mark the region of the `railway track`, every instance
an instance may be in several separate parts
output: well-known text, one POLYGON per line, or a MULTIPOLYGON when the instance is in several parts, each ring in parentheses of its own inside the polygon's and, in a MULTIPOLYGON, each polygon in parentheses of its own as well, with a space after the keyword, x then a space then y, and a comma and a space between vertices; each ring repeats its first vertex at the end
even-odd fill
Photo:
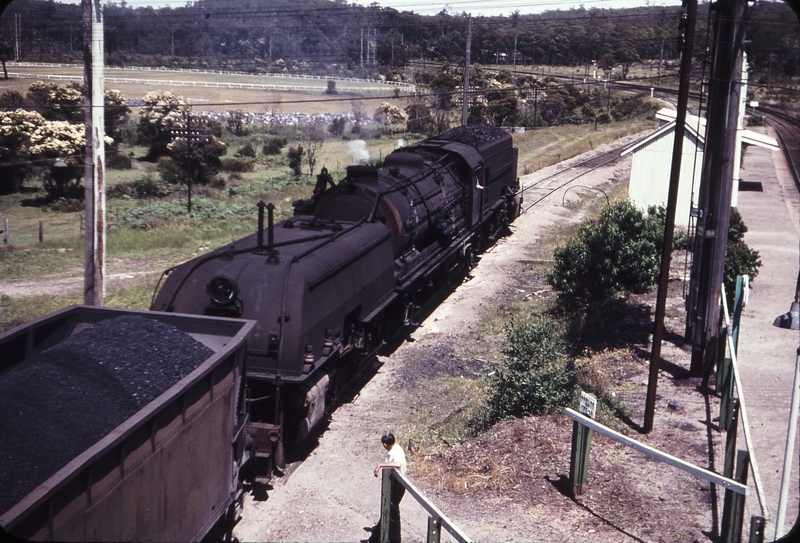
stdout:
POLYGON ((759 107, 765 115, 768 123, 775 131, 786 158, 796 186, 800 191, 800 115, 796 112, 783 108, 768 105, 759 107))
POLYGON ((635 142, 626 144, 577 163, 571 164, 563 169, 522 187, 519 192, 524 195, 525 205, 520 213, 524 213, 558 190, 587 174, 597 169, 608 165, 620 160, 622 152, 639 141, 635 142))

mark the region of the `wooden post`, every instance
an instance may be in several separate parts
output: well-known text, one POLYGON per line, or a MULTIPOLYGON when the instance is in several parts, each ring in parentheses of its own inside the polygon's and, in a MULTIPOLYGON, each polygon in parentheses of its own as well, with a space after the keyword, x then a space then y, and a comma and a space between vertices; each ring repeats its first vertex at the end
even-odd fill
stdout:
POLYGON ((731 402, 731 413, 729 417, 729 423, 726 429, 726 443, 724 467, 723 475, 728 478, 733 478, 734 460, 734 453, 736 450, 736 445, 738 428, 739 408, 739 400, 734 398, 731 402))
POLYGON ((589 458, 591 445, 592 430, 576 421, 573 422, 572 445, 569 480, 572 486, 573 492, 573 496, 578 496, 582 494, 583 486, 586 482, 588 471, 589 458))
POLYGON ((3 244, 6 245, 8 244, 8 234, 9 230, 8 225, 8 219, 4 217, 3 222, 3 244))
POLYGON ((380 521, 381 528, 380 539, 380 543, 389 543, 390 527, 390 518, 392 487, 393 483, 392 478, 392 469, 383 469, 382 474, 381 516, 380 521))
POLYGON ((433 517, 429 517, 428 520, 427 539, 427 543, 440 543, 441 539, 441 523, 439 519, 433 517))
MULTIPOLYGON (((739 543, 741 540, 745 500, 745 496, 738 494, 726 489, 723 510, 721 530, 721 540, 725 543, 739 543)), ((739 450, 737 455, 736 476, 736 480, 743 484, 747 484, 747 478, 750 462, 750 453, 746 450, 739 450)))
POLYGON ((764 543, 765 520, 763 517, 757 516, 751 516, 751 520, 749 538, 749 543, 764 543))
POLYGON ((38 224, 38 239, 40 243, 43 242, 43 221, 39 219, 38 224))

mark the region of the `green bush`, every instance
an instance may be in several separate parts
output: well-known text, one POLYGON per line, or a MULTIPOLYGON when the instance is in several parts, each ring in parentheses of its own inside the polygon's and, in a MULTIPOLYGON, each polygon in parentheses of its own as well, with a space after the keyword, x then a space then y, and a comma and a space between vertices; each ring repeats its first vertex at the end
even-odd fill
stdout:
POLYGON ((177 185, 184 182, 186 178, 186 176, 182 169, 181 170, 171 157, 160 157, 157 162, 159 174, 163 182, 170 184, 177 185))
POLYGON ((264 144, 262 149, 262 153, 267 156, 277 155, 280 154, 284 146, 288 143, 288 139, 283 137, 274 137, 267 140, 264 144))
POLYGON ((133 181, 117 184, 109 187, 107 191, 107 196, 111 198, 120 198, 126 196, 136 198, 144 198, 153 197, 160 198, 165 197, 171 194, 170 187, 162 182, 158 182, 149 172, 141 178, 133 181))
POLYGON ((758 251, 751 249, 743 240, 744 236, 748 229, 737 210, 733 208, 730 215, 723 282, 725 287, 728 307, 732 309, 735 292, 737 275, 749 275, 751 282, 758 274, 758 268, 762 265, 758 251))
POLYGON ((756 126, 762 126, 766 125, 764 116, 757 113, 754 113, 749 116, 747 121, 747 125, 751 127, 756 126))
POLYGON ((621 292, 646 293, 656 280, 659 272, 660 251, 663 235, 663 221, 659 221, 656 210, 652 209, 645 215, 631 202, 627 200, 613 205, 604 207, 598 221, 585 221, 580 228, 577 238, 572 238, 554 251, 554 266, 544 279, 559 293, 559 300, 566 305, 602 302, 621 292))
POLYGON ((132 161, 130 156, 126 154, 117 152, 111 152, 106 154, 106 166, 111 169, 124 170, 132 168, 132 161))
POLYGON ((247 142, 245 145, 238 149, 234 156, 238 158, 256 158, 256 152, 251 142, 247 142))
POLYGON ((236 158, 223 158, 221 161, 221 166, 223 170, 230 172, 250 172, 254 171, 254 164, 251 160, 236 158))
POLYGON ((552 413, 568 405, 572 397, 577 373, 573 360, 567 354, 567 344, 557 330, 559 325, 552 318, 537 315, 527 319, 514 319, 508 325, 505 332, 506 346, 503 350, 504 364, 491 378, 487 403, 487 423, 492 424, 502 419, 552 413))

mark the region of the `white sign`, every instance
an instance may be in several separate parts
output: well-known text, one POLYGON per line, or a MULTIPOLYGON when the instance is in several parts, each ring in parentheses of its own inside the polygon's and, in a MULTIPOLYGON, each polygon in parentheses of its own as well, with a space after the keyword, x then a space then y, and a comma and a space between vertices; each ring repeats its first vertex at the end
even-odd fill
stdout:
POLYGON ((595 418, 596 410, 596 405, 597 401, 595 397, 591 394, 581 391, 580 405, 579 409, 580 413, 593 419, 595 418))

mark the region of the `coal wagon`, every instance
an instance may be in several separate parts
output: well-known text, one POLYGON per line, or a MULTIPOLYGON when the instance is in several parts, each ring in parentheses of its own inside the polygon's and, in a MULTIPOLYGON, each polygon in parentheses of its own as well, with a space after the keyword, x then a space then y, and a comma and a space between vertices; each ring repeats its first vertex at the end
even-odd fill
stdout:
POLYGON ((8 534, 23 539, 69 541, 198 541, 215 528, 230 533, 242 494, 238 471, 247 458, 244 429, 247 421, 244 373, 246 341, 254 322, 243 320, 73 306, 0 334, 0 379, 4 440, 0 445, 0 471, 4 488, 0 493, 0 527, 8 534), (106 417, 111 412, 124 419, 120 421, 106 417))

